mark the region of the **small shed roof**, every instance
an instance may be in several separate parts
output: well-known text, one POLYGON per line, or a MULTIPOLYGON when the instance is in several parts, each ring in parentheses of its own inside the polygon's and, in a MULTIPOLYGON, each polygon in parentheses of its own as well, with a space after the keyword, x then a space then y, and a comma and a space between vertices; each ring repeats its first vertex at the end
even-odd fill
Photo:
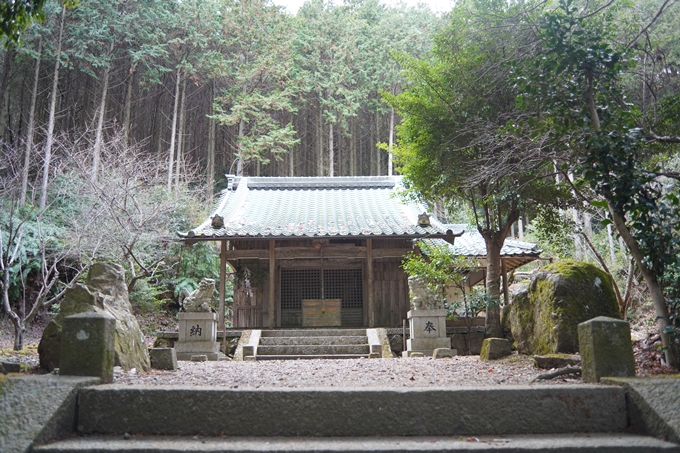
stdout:
POLYGON ((383 177, 230 177, 228 188, 223 191, 212 214, 199 226, 185 233, 179 233, 180 237, 188 239, 236 239, 313 237, 318 238, 346 237, 350 238, 377 237, 425 238, 458 236, 463 233, 463 227, 444 225, 433 216, 429 216, 430 225, 419 224, 417 216, 425 212, 425 207, 405 201, 396 194, 401 185, 401 176, 383 177))
MULTIPOLYGON (((436 239, 428 240, 431 245, 442 247, 449 247, 455 255, 460 255, 472 258, 481 259, 486 259, 486 245, 484 239, 476 229, 470 228, 466 225, 456 224, 444 224, 448 228, 463 229, 464 233, 459 237, 457 237, 454 244, 450 244, 444 241, 436 239)), ((524 265, 539 258, 542 251, 537 244, 506 238, 503 246, 501 250, 501 257, 505 260, 508 272, 524 265)))

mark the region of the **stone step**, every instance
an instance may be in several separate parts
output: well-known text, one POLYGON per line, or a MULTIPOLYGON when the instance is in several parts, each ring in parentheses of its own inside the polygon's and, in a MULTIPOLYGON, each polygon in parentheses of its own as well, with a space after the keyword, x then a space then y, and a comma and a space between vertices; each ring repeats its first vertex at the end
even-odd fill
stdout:
POLYGON ((36 453, 189 453, 252 453, 256 452, 353 453, 383 452, 404 453, 428 453, 432 452, 465 453, 619 453, 678 453, 678 445, 648 437, 626 434, 594 433, 586 435, 573 434, 559 435, 504 436, 482 437, 390 437, 332 438, 230 437, 225 438, 203 437, 135 436, 124 440, 122 436, 86 437, 72 438, 35 448, 36 453))
POLYGON ((457 436, 531 434, 549 434, 621 432, 628 426, 624 388, 598 385, 544 385, 471 388, 397 388, 393 389, 365 388, 339 389, 332 388, 234 389, 218 387, 116 385, 102 385, 80 389, 78 404, 78 430, 86 434, 124 434, 235 436, 389 436, 457 436))
POLYGON ((370 351, 369 345, 367 344, 351 345, 286 345, 258 346, 257 351, 257 355, 317 355, 342 354, 361 354, 368 355, 370 351))
POLYGON ((321 329, 294 329, 272 330, 261 330, 261 337, 308 337, 331 336, 366 336, 366 329, 340 329, 342 328, 334 329, 325 328, 321 329))
POLYGON ((342 345, 351 345, 368 344, 368 337, 364 335, 362 336, 319 336, 313 337, 309 336, 301 337, 260 337, 260 345, 342 345))
POLYGON ((367 358, 367 354, 336 354, 314 355, 304 354, 306 355, 261 355, 257 354, 256 360, 289 360, 312 359, 356 359, 367 358))

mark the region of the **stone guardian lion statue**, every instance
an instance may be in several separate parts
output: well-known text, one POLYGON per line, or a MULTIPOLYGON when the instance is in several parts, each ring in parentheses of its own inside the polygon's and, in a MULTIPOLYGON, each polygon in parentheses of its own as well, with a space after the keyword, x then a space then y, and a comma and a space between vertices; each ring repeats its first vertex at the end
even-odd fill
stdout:
MULTIPOLYGON (((186 296, 183 302, 183 306, 186 312, 210 312, 210 304, 215 288, 215 283, 214 279, 204 278, 200 282, 198 288, 186 296)), ((185 290, 185 294, 189 292, 185 290)))
POLYGON ((408 282, 411 299, 411 305, 413 310, 432 309, 437 309, 442 307, 442 301, 434 291, 430 289, 420 277, 416 276, 411 276, 408 278, 408 282))

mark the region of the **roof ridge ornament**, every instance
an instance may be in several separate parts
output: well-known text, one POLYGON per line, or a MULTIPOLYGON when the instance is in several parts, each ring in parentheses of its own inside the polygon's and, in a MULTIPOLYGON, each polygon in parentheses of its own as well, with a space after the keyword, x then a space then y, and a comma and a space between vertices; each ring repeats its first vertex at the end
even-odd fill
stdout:
POLYGON ((217 229, 224 227, 224 218, 218 214, 216 214, 212 217, 211 224, 212 228, 217 229))

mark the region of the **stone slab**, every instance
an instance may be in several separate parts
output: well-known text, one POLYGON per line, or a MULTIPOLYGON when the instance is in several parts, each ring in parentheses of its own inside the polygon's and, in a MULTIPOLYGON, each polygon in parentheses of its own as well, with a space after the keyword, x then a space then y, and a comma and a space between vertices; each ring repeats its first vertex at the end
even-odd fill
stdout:
POLYGON ((367 436, 382 435, 419 436, 436 435, 449 436, 487 434, 491 435, 540 433, 603 432, 621 432, 627 427, 626 408, 624 389, 616 386, 588 385, 547 385, 438 389, 423 388, 393 389, 350 388, 244 389, 188 385, 177 386, 104 385, 82 389, 79 396, 79 418, 83 433, 91 434, 142 433, 163 435, 294 436, 367 436), (461 418, 461 408, 465 408, 465 416, 461 418))
POLYGON ((635 433, 648 434, 680 444, 680 374, 675 376, 661 377, 618 378, 608 377, 602 378, 601 382, 622 385, 626 392, 629 405, 631 431, 635 433))
POLYGON ((578 365, 581 363, 581 359, 580 355, 568 354, 548 354, 550 355, 538 356, 534 356, 532 357, 536 365, 536 367, 544 369, 561 368, 568 366, 578 365))
POLYGON ((677 445, 647 437, 624 434, 569 434, 562 435, 502 436, 480 436, 466 439, 446 437, 368 437, 348 438, 330 437, 326 438, 246 437, 213 438, 205 437, 136 436, 126 440, 121 437, 90 437, 66 439, 54 444, 38 447, 36 453, 69 453, 102 452, 133 453, 253 453, 257 452, 354 453, 384 452, 405 453, 428 453, 432 452, 469 453, 505 452, 510 453, 526 452, 561 453, 678 453, 677 445))
POLYGON ((77 389, 83 386, 92 385, 99 382, 99 378, 83 377, 59 376, 50 375, 28 375, 0 377, 0 453, 22 453, 29 452, 33 445, 52 441, 64 437, 73 432, 76 412, 77 389))

